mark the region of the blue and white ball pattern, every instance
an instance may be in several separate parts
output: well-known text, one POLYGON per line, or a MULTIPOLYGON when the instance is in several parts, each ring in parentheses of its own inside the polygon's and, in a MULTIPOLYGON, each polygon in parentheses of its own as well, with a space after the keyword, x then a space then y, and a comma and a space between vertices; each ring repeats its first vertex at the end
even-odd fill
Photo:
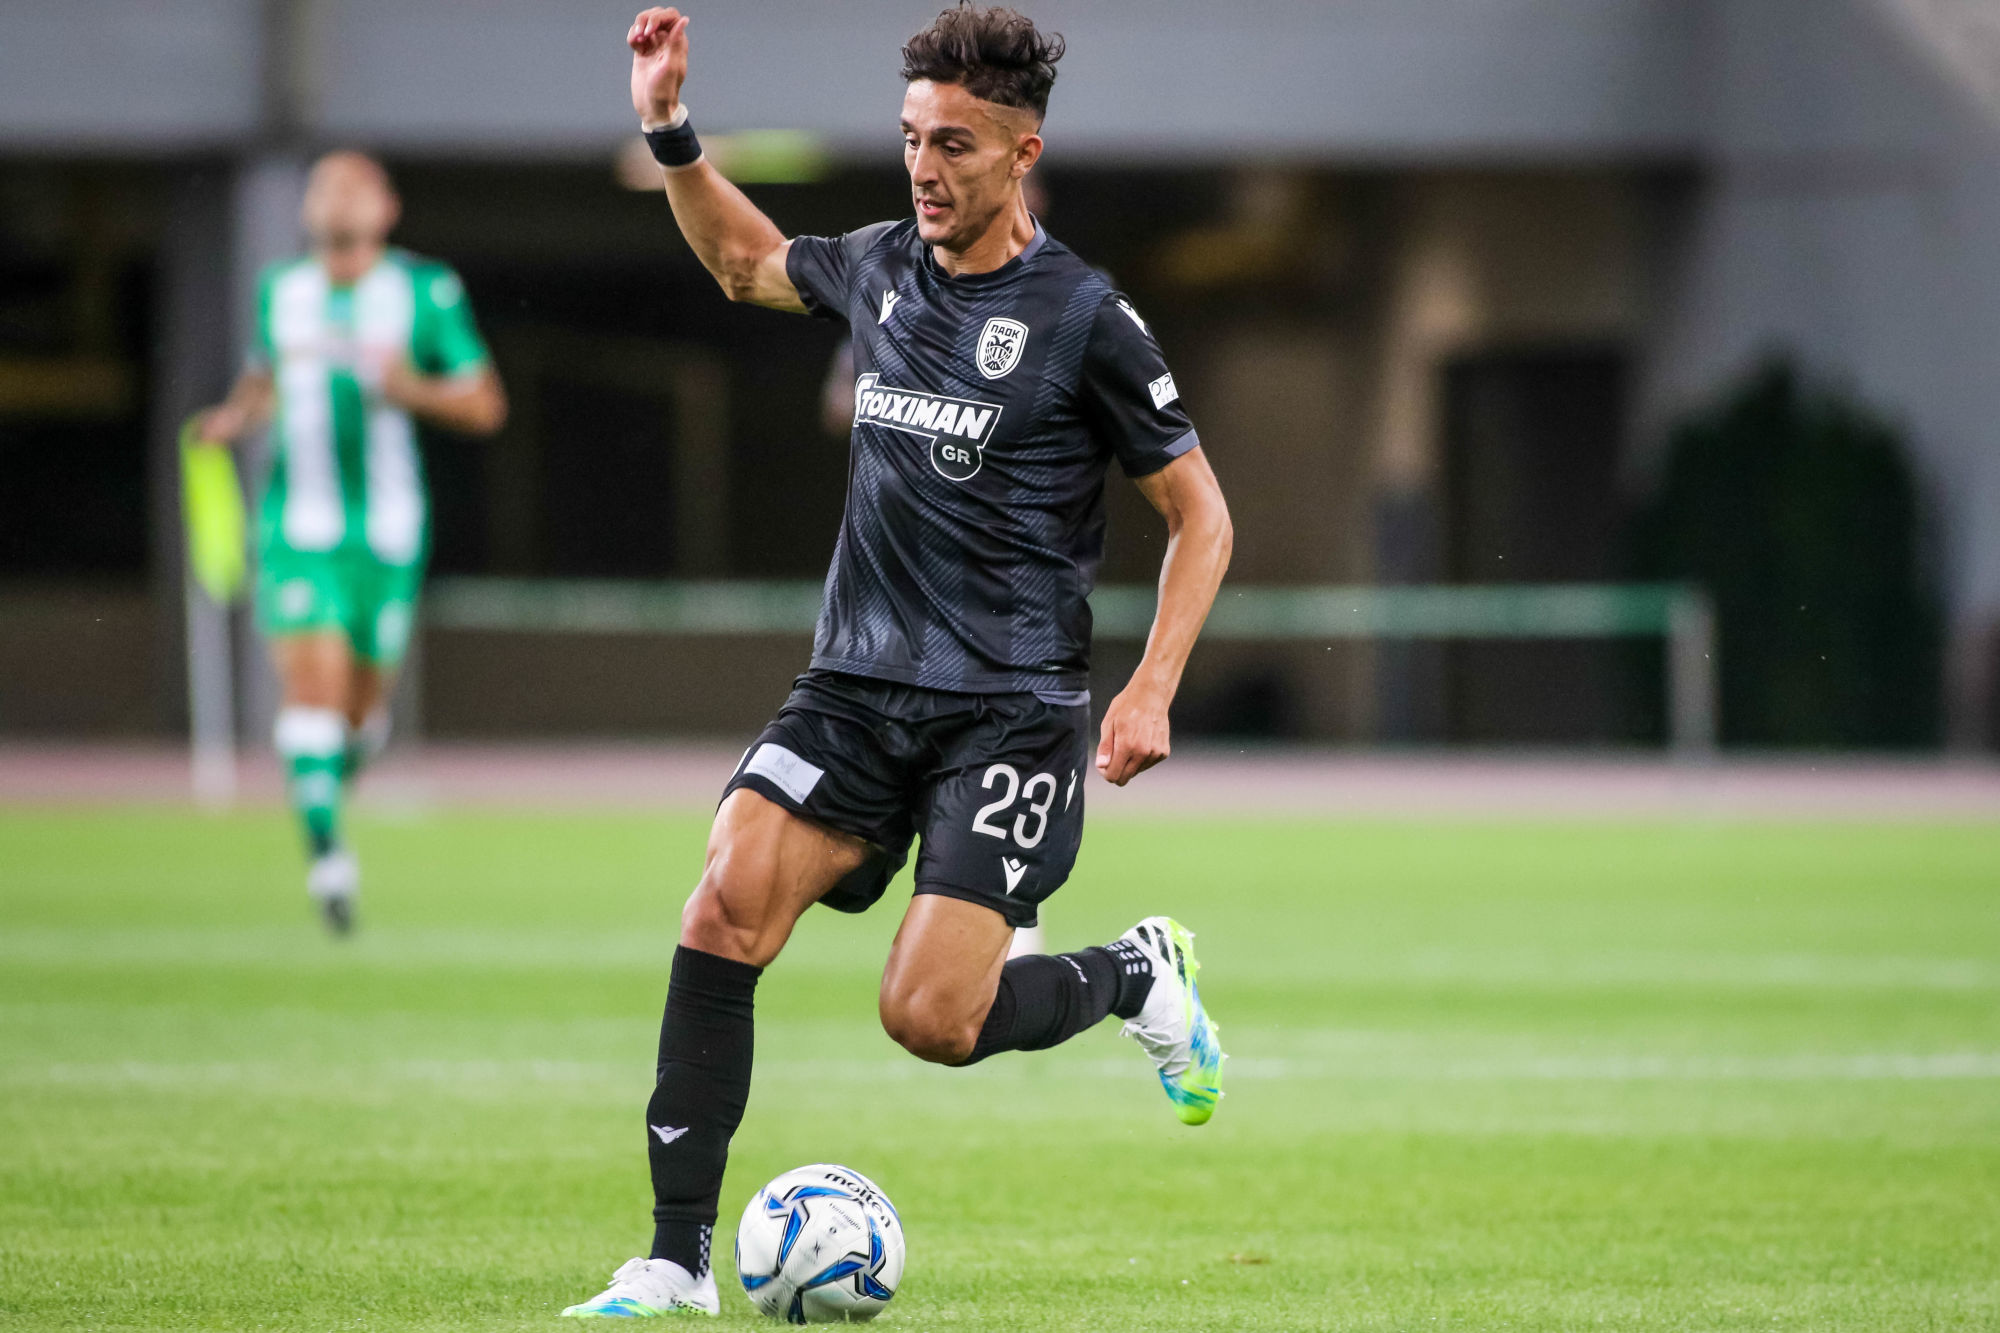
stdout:
POLYGON ((745 1292, 763 1313, 795 1324, 868 1320, 887 1306, 901 1280, 905 1259, 905 1240, 899 1217, 888 1197, 870 1179, 846 1167, 818 1163, 781 1174, 750 1199, 739 1225, 736 1243, 736 1267, 745 1292))

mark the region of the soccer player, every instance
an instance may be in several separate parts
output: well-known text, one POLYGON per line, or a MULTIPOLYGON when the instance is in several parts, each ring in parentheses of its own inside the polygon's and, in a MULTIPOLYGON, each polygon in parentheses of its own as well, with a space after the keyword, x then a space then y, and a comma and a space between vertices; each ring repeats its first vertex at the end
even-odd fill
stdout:
POLYGON ((876 901, 920 834, 914 889, 881 979, 879 1017, 895 1041, 924 1060, 963 1067, 1003 1051, 1048 1049, 1115 1013, 1149 1056, 1181 1121, 1203 1124, 1218 1101, 1222 1054, 1197 992, 1189 932, 1166 917, 1150 917, 1105 948, 1007 960, 1009 937, 1068 876, 1080 845, 1089 745, 1087 597, 1102 553, 1104 471, 1114 457, 1168 522, 1156 621, 1139 670, 1107 709, 1093 766, 1119 786, 1168 756, 1168 707, 1227 564, 1232 535, 1226 506, 1153 337, 1133 306, 1041 227, 1021 202, 1021 183, 1044 149, 1039 129, 1063 44, 1009 9, 951 9, 904 47, 901 128, 916 217, 827 238, 787 238, 703 158, 679 95, 689 66, 688 18, 654 7, 630 28, 632 94, 682 233, 731 299, 846 321, 854 336, 856 387, 848 494, 808 673, 738 765, 714 821, 704 872, 681 917, 646 1124, 655 1206, 651 1256, 622 1265, 603 1294, 564 1313, 582 1317, 719 1311, 708 1255, 728 1147, 750 1092, 755 984, 810 904, 860 912, 876 901))
POLYGON ((387 740, 390 687, 408 641, 428 547, 427 503, 412 419, 479 436, 498 431, 507 403, 457 276, 446 265, 386 246, 401 206, 386 171, 368 156, 346 150, 325 155, 311 168, 301 211, 311 253, 267 270, 259 284, 253 340, 247 363, 224 402, 204 413, 198 429, 205 438, 234 442, 272 421, 275 461, 258 520, 257 614, 283 687, 274 736, 310 859, 306 886, 329 928, 342 935, 352 928, 360 874, 339 833, 342 796, 363 765, 387 740))

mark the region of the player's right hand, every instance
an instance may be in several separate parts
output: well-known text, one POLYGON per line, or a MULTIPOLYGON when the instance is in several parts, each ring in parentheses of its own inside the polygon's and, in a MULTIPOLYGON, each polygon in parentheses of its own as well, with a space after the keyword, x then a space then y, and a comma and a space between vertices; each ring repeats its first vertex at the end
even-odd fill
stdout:
POLYGON ((670 119, 678 107, 681 88, 687 75, 689 47, 687 33, 689 19, 675 8, 653 7, 637 15, 626 40, 633 53, 631 88, 633 104, 644 125, 658 125, 670 119))
POLYGON ((1101 725, 1101 742, 1095 757, 1095 767, 1108 782, 1121 787, 1141 773, 1163 761, 1171 754, 1169 711, 1172 694, 1136 678, 1109 705, 1101 725))

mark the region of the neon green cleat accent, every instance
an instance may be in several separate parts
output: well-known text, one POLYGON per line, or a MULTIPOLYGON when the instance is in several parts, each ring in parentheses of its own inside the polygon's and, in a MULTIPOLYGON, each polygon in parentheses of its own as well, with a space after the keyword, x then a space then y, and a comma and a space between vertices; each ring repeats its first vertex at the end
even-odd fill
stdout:
POLYGON ((606 1291, 589 1301, 563 1309, 561 1318, 636 1318, 719 1314, 719 1301, 712 1271, 703 1274, 699 1280, 690 1277, 684 1269, 671 1261, 636 1258, 619 1267, 606 1291))
POLYGON ((1200 967, 1192 949, 1193 933, 1171 918, 1151 916, 1120 937, 1136 945, 1152 965, 1155 979, 1140 1015, 1124 1024, 1123 1034, 1133 1037, 1156 1065, 1159 1079, 1180 1120, 1191 1127, 1210 1120, 1222 1095, 1220 1088, 1223 1061, 1227 1058, 1219 1046, 1219 1028, 1211 1022, 1200 999, 1196 979, 1200 967))

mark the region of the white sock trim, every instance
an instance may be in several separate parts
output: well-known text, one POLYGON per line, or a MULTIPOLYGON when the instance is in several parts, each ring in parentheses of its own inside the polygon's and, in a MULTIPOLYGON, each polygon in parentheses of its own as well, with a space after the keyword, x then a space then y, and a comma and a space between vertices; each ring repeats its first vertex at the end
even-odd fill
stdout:
POLYGON ((337 709, 289 706, 278 710, 273 733, 274 748, 283 757, 330 758, 339 755, 345 746, 347 729, 345 718, 337 709))

